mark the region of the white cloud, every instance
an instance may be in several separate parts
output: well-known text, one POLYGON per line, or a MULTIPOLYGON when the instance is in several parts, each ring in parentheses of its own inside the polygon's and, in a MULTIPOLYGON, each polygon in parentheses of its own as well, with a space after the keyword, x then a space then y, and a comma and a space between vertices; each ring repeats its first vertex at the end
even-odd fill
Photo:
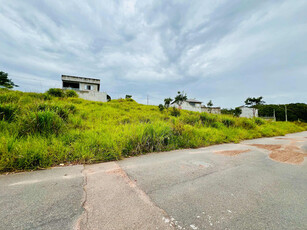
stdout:
POLYGON ((144 95, 142 102, 148 93, 157 99, 152 102, 159 103, 161 98, 172 96, 178 90, 185 90, 192 96, 204 101, 212 99, 219 105, 227 107, 242 103, 245 97, 262 95, 277 103, 279 101, 271 95, 288 95, 279 97, 281 102, 286 101, 307 100, 303 95, 306 78, 306 70, 307 48, 305 39, 307 32, 305 13, 307 9, 307 1, 257 1, 251 2, 216 0, 170 1, 87 1, 20 1, 16 0, 6 1, 0 0, 0 34, 0 67, 2 71, 7 71, 16 83, 22 85, 22 90, 45 89, 60 84, 60 74, 68 74, 102 78, 102 90, 112 92, 116 95, 123 95, 127 92, 134 95, 144 95), (293 79, 292 84, 293 88, 284 93, 285 85, 275 86, 276 79, 285 84, 290 75, 293 79))

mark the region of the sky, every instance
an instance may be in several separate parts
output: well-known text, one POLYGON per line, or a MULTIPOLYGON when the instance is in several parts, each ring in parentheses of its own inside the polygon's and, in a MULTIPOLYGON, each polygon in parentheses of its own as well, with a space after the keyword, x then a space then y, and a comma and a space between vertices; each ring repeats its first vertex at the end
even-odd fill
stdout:
POLYGON ((106 92, 114 99, 130 94, 139 103, 147 103, 147 96, 150 104, 161 104, 166 97, 174 97, 179 90, 187 93, 188 98, 195 98, 205 103, 212 99, 214 106, 229 108, 243 105, 246 98, 263 96, 265 103, 307 103, 307 0, 301 0, 256 0, 185 0, 139 0, 90 0, 86 1, 76 0, 65 1, 59 0, 0 0, 0 71, 7 72, 12 80, 20 86, 17 90, 43 92, 52 87, 61 87, 61 74, 101 79, 101 90, 106 92))

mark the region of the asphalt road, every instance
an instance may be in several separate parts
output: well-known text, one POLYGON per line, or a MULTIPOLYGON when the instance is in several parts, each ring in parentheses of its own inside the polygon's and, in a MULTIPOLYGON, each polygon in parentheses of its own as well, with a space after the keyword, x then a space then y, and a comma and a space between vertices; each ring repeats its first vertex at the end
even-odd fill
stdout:
POLYGON ((279 145, 285 149, 290 144, 303 153, 307 153, 307 132, 288 135, 284 137, 266 138, 244 141, 238 144, 226 144, 197 149, 191 149, 149 154, 120 161, 92 165, 64 167, 41 171, 0 176, 0 229, 144 229, 283 229, 307 229, 307 165, 306 160, 298 164, 290 164, 273 160, 268 156, 272 151, 251 144, 279 145), (230 150, 227 154, 244 151, 237 155, 231 156, 220 154, 230 150))

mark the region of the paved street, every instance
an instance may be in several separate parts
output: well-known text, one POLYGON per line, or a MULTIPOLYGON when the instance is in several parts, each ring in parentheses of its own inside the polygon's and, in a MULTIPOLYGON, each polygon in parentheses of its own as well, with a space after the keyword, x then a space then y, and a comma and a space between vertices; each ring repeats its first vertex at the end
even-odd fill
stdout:
POLYGON ((122 161, 83 166, 74 166, 57 168, 41 171, 0 176, 0 229, 138 229, 278 229, 307 229, 307 165, 306 161, 307 145, 307 131, 281 137, 265 138, 244 141, 238 144, 225 144, 196 149, 179 150, 161 153, 154 153, 122 160, 122 161))

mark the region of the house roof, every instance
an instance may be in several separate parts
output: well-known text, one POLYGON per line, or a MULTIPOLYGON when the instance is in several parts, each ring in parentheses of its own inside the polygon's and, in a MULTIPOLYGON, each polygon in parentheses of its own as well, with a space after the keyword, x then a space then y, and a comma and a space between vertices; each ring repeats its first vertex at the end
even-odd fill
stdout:
POLYGON ((82 77, 74 76, 66 75, 62 75, 62 81, 80 82, 85 83, 100 84, 100 79, 90 78, 82 77))
POLYGON ((189 102, 194 103, 202 103, 202 102, 195 99, 188 99, 185 101, 189 102))
POLYGON ((215 109, 221 109, 221 107, 208 107, 204 105, 205 106, 201 106, 201 108, 215 109))

